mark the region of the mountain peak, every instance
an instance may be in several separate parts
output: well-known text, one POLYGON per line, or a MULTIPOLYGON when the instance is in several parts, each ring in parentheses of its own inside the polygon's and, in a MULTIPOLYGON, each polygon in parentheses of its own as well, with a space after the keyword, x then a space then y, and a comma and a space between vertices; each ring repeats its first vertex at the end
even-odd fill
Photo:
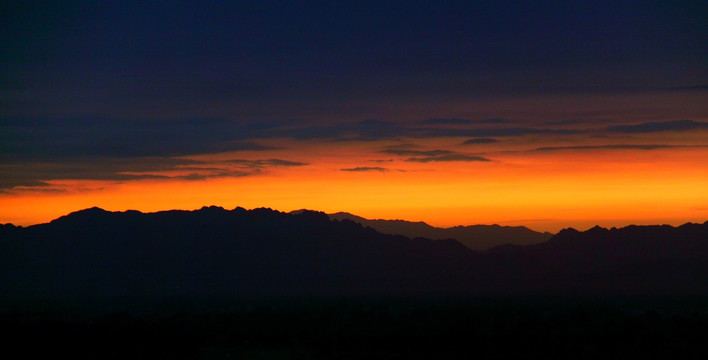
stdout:
POLYGON ((515 227, 495 225, 483 225, 457 226, 446 228, 438 228, 421 221, 417 222, 398 220, 367 219, 359 216, 344 212, 329 214, 330 219, 342 221, 346 219, 360 224, 365 227, 370 227, 385 234, 400 235, 412 238, 421 237, 432 239, 454 239, 471 249, 477 251, 483 251, 499 245, 510 243, 518 245, 524 245, 540 243, 551 238, 553 234, 547 233, 538 233, 525 227, 519 226, 515 227))
POLYGON ((197 211, 204 212, 217 212, 226 211, 223 207, 219 206, 212 205, 210 206, 204 206, 197 211))
POLYGON ((96 216, 106 214, 111 212, 95 206, 93 207, 73 212, 66 215, 63 217, 74 217, 78 216, 82 217, 91 216, 96 216))
POLYGON ((319 211, 303 208, 301 209, 299 209, 288 212, 288 214, 295 215, 312 212, 319 212, 319 211))
POLYGON ((311 219, 320 222, 330 222, 330 217, 326 213, 319 211, 310 210, 304 209, 300 209, 302 210, 297 210, 289 213, 289 215, 294 216, 301 218, 311 219))
POLYGON ((601 232, 608 231, 607 229, 599 226, 600 225, 595 225, 595 226, 587 230, 586 232, 596 233, 601 232))
POLYGON ((50 223, 78 223, 93 222, 97 219, 109 213, 112 213, 96 206, 89 208, 73 212, 63 216, 51 221, 50 223))
POLYGON ((20 297, 43 296, 52 288, 62 296, 114 296, 125 287, 131 296, 172 296, 260 294, 278 296, 320 294, 397 294, 428 293, 493 294, 497 292, 565 292, 569 284, 579 291, 617 293, 705 294, 708 274, 702 265, 708 258, 708 226, 630 226, 614 232, 598 227, 582 232, 568 227, 546 243, 537 233, 524 244, 517 239, 524 234, 502 226, 508 234, 484 232, 485 228, 463 228, 453 234, 450 229, 424 227, 411 223, 372 221, 373 225, 414 232, 415 237, 385 234, 348 221, 331 222, 325 213, 307 210, 289 214, 266 208, 229 212, 219 207, 207 207, 194 211, 168 211, 156 213, 113 212, 92 208, 73 213, 41 226, 24 228, 0 226, 0 245, 4 245, 1 286, 20 297), (498 246, 489 252, 471 251, 491 245, 498 246), (618 277, 613 269, 628 269, 618 277), (423 236, 427 230, 434 238, 423 236))
POLYGON ((581 232, 576 229, 572 227, 568 227, 568 228, 561 229, 558 233, 558 235, 565 233, 573 234, 581 232))

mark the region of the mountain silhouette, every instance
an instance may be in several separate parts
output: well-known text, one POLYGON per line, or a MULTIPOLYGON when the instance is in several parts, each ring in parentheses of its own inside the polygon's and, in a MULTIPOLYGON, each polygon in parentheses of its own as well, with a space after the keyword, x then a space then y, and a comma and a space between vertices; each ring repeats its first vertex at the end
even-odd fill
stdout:
POLYGON ((534 294, 545 295, 708 295, 708 223, 671 226, 636 226, 607 230, 598 227, 582 232, 571 229, 563 230, 546 242, 533 245, 503 245, 481 253, 473 251, 454 240, 434 240, 384 234, 347 219, 332 220, 322 212, 306 211, 290 214, 262 208, 252 210, 205 207, 199 210, 143 213, 137 211, 111 212, 96 208, 75 212, 45 224, 23 227, 0 225, 0 299, 7 302, 29 299, 72 299, 133 298, 143 302, 172 298, 276 296, 393 296, 534 294))
POLYGON ((344 212, 329 214, 329 218, 340 220, 347 219, 372 228, 382 233, 412 237, 423 237, 433 239, 454 239, 471 249, 477 251, 483 251, 497 246, 509 244, 518 245, 527 245, 541 243, 550 239, 554 235, 547 232, 539 233, 522 226, 478 225, 443 228, 434 227, 424 222, 413 222, 402 220, 372 220, 344 212))
POLYGON ((562 230, 547 242, 523 247, 499 247, 486 252, 485 260, 502 268, 515 269, 516 273, 525 273, 525 282, 548 288, 561 289, 597 294, 631 294, 642 295, 695 294, 708 292, 708 222, 701 224, 689 223, 676 227, 666 225, 640 226, 633 225, 618 229, 607 229, 596 226, 582 233, 572 228, 562 230))
POLYGON ((467 269, 475 254, 454 240, 438 241, 381 234, 350 221, 332 222, 324 213, 308 212, 292 215, 267 209, 246 210, 239 207, 230 211, 215 207, 206 207, 196 211, 169 211, 145 214, 135 211, 109 212, 96 208, 76 212, 44 224, 22 228, 5 225, 0 233, 2 285, 7 296, 34 298, 69 297, 112 297, 119 296, 155 298, 189 296, 212 296, 374 294, 454 290, 466 283, 467 269))

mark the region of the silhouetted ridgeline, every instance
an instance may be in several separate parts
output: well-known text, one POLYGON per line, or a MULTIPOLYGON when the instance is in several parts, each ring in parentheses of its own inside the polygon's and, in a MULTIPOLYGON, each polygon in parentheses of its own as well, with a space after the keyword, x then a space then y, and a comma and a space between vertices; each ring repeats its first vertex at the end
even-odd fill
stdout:
POLYGON ((483 251, 498 246, 507 244, 518 245, 527 245, 541 243, 550 239, 554 235, 547 232, 542 233, 534 231, 522 226, 477 225, 467 226, 456 226, 448 228, 440 228, 431 226, 424 222, 413 222, 402 220, 370 220, 348 213, 341 212, 328 215, 330 218, 340 220, 348 219, 386 234, 402 235, 409 237, 423 237, 431 239, 454 239, 471 249, 477 251, 483 251))
POLYGON ((109 212, 96 208, 76 212, 45 224, 23 228, 7 224, 0 227, 0 326, 13 330, 5 338, 7 354, 32 357, 65 355, 74 358, 277 358, 498 358, 502 357, 561 358, 631 357, 657 355, 685 357, 688 352, 704 353, 708 324, 708 223, 679 226, 632 226, 620 229, 564 230, 545 243, 525 246, 504 245, 479 254, 453 240, 432 240, 382 234, 348 220, 331 220, 323 213, 304 211, 293 215, 265 209, 246 210, 206 207, 196 211, 170 211, 144 214, 136 211, 109 212))
POLYGON ((676 228, 668 226, 634 226, 610 230, 594 228, 584 232, 565 229, 545 243, 526 246, 500 246, 483 253, 473 252, 454 240, 432 240, 382 234, 348 220, 332 221, 323 213, 309 211, 288 214, 266 209, 247 210, 239 208, 229 211, 216 207, 206 207, 196 211, 169 211, 145 214, 136 211, 110 212, 94 208, 73 213, 48 223, 24 228, 4 224, 0 229, 3 300, 32 299, 121 297, 148 299, 180 297, 321 296, 535 295, 708 295, 708 224, 687 224, 676 228))
POLYGON ((436 241, 381 234, 349 221, 333 222, 323 213, 309 212, 293 215, 265 209, 245 210, 241 208, 229 211, 214 206, 196 211, 172 211, 144 214, 136 211, 109 212, 96 208, 76 212, 45 224, 23 228, 3 228, 2 240, 3 296, 12 298, 97 297, 117 296, 147 298, 209 296, 369 295, 392 294, 425 291, 448 291, 462 289, 470 280, 470 269, 477 255, 455 241, 436 241))

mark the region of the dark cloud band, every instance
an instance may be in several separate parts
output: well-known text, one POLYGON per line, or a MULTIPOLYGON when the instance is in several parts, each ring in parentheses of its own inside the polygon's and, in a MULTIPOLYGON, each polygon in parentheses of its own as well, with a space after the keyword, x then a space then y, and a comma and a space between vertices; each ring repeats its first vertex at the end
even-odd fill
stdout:
POLYGON ((353 168, 344 168, 340 169, 340 171, 351 172, 385 172, 389 171, 389 169, 381 167, 355 167, 353 168))

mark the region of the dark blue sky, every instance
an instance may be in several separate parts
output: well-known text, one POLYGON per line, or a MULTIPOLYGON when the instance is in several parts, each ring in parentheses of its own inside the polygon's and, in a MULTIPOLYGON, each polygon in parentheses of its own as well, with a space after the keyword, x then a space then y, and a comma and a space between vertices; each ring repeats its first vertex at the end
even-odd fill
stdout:
MULTIPOLYGON (((695 1, 591 1, 587 2, 501 1, 461 1, 305 2, 301 1, 215 2, 156 1, 146 2, 5 1, 2 5, 1 86, 1 115, 75 115, 148 117, 217 116, 238 119, 242 117, 270 119, 287 118, 294 102, 311 110, 333 106, 347 113, 349 104, 398 100, 550 93, 640 91, 708 85, 708 4, 695 1)), ((296 117, 307 117, 307 111, 300 111, 296 117)))
POLYGON ((448 225, 486 221, 527 224, 519 219, 554 220, 545 230, 573 224, 597 224, 612 210, 618 224, 705 220, 708 137, 708 2, 704 1, 312 1, 21 1, 0 1, 0 220, 28 224, 45 221, 83 206, 114 209, 189 208, 209 204, 274 207, 285 211, 306 207, 330 211, 369 211, 360 215, 405 217, 448 225))

